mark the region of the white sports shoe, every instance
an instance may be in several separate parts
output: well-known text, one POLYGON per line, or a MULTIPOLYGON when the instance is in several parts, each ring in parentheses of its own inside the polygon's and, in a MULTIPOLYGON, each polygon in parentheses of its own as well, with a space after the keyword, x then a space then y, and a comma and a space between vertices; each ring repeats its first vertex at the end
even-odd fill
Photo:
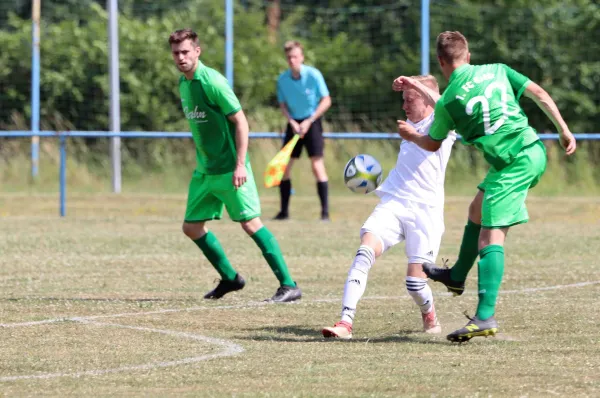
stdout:
POLYGON ((334 338, 345 339, 347 340, 352 338, 352 324, 344 321, 339 321, 332 327, 325 327, 322 331, 323 336, 326 338, 334 338))
POLYGON ((426 314, 422 313, 423 329, 424 332, 430 334, 438 334, 442 332, 441 326, 437 317, 436 312, 433 306, 430 312, 426 314))

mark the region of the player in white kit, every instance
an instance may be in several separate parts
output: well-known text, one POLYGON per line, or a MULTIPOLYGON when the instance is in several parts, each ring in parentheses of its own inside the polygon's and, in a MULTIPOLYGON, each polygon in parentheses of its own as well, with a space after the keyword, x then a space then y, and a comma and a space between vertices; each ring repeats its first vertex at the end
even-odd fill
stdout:
MULTIPOLYGON (((444 230, 443 210, 444 206, 444 186, 445 172, 452 147, 457 135, 452 131, 437 152, 429 152, 408 141, 402 141, 396 165, 382 184, 375 192, 382 199, 360 230, 361 243, 348 274, 343 296, 341 320, 332 327, 322 329, 323 336, 350 339, 352 335, 352 328, 358 302, 364 293, 369 270, 380 255, 398 243, 405 241, 408 260, 406 286, 408 293, 419 307, 422 315, 423 330, 428 333, 441 333, 441 327, 434 308, 432 292, 422 268, 422 263, 435 263, 444 230)), ((394 82, 394 88, 401 87, 404 91, 404 108, 408 122, 422 135, 427 135, 433 120, 435 103, 439 97, 439 88, 435 77, 429 76, 401 77, 394 82), (420 87, 421 91, 428 94, 423 96, 410 87, 420 87)))

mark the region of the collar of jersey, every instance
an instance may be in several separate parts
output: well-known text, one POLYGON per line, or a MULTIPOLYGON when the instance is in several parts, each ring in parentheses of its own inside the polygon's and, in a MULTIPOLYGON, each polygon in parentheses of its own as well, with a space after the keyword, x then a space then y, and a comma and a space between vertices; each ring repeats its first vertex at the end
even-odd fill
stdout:
POLYGON ((199 60, 192 80, 199 80, 199 78, 201 70, 205 68, 205 65, 199 60))
POLYGON ((464 64, 454 70, 451 75, 449 80, 449 84, 460 74, 472 65, 468 64, 464 64))
POLYGON ((416 123, 412 122, 411 120, 407 119, 407 123, 416 129, 418 129, 425 125, 431 122, 433 118, 434 114, 433 111, 431 114, 420 121, 416 123))
POLYGON ((303 75, 306 70, 306 68, 304 64, 302 64, 300 68, 300 75, 299 79, 295 79, 292 72, 291 67, 289 70, 288 68, 290 78, 291 80, 296 81, 301 80, 301 79, 303 75))

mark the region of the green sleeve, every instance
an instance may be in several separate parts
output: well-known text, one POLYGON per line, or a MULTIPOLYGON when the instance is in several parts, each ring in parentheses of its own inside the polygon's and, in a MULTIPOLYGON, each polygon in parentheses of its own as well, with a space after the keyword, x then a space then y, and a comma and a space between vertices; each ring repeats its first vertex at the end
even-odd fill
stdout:
POLYGON ((228 116, 241 110, 241 105, 237 97, 233 91, 225 77, 215 72, 215 76, 211 80, 212 83, 206 91, 207 95, 212 102, 217 105, 224 115, 228 116))
POLYGON ((430 138, 436 141, 441 141, 445 139, 448 135, 451 130, 454 130, 454 122, 451 117, 444 105, 442 97, 436 104, 434 112, 434 120, 430 129, 429 134, 430 138))
POLYGON ((526 88, 531 82, 529 78, 518 72, 506 65, 502 64, 502 68, 503 68, 511 85, 513 91, 517 100, 520 98, 526 88))

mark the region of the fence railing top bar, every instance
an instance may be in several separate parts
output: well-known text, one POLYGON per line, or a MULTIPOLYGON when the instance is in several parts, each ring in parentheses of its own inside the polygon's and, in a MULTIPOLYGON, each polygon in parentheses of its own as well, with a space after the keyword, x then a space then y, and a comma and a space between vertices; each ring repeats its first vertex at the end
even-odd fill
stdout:
MULTIPOLYGON (((188 132, 153 132, 123 131, 119 132, 99 131, 49 131, 47 130, 35 132, 24 130, 15 130, 13 131, 0 131, 0 137, 32 137, 36 136, 41 137, 86 137, 109 138, 115 137, 128 138, 190 138, 193 136, 188 132)), ((330 132, 323 134, 325 138, 338 139, 364 139, 368 140, 377 139, 401 139, 397 133, 381 132, 330 132)), ((250 132, 250 138, 260 139, 261 138, 282 138, 284 134, 276 132, 250 132)), ((600 140, 600 133, 579 133, 574 135, 577 140, 600 140)), ((557 140, 559 135, 550 133, 537 134, 543 140, 557 140)))

